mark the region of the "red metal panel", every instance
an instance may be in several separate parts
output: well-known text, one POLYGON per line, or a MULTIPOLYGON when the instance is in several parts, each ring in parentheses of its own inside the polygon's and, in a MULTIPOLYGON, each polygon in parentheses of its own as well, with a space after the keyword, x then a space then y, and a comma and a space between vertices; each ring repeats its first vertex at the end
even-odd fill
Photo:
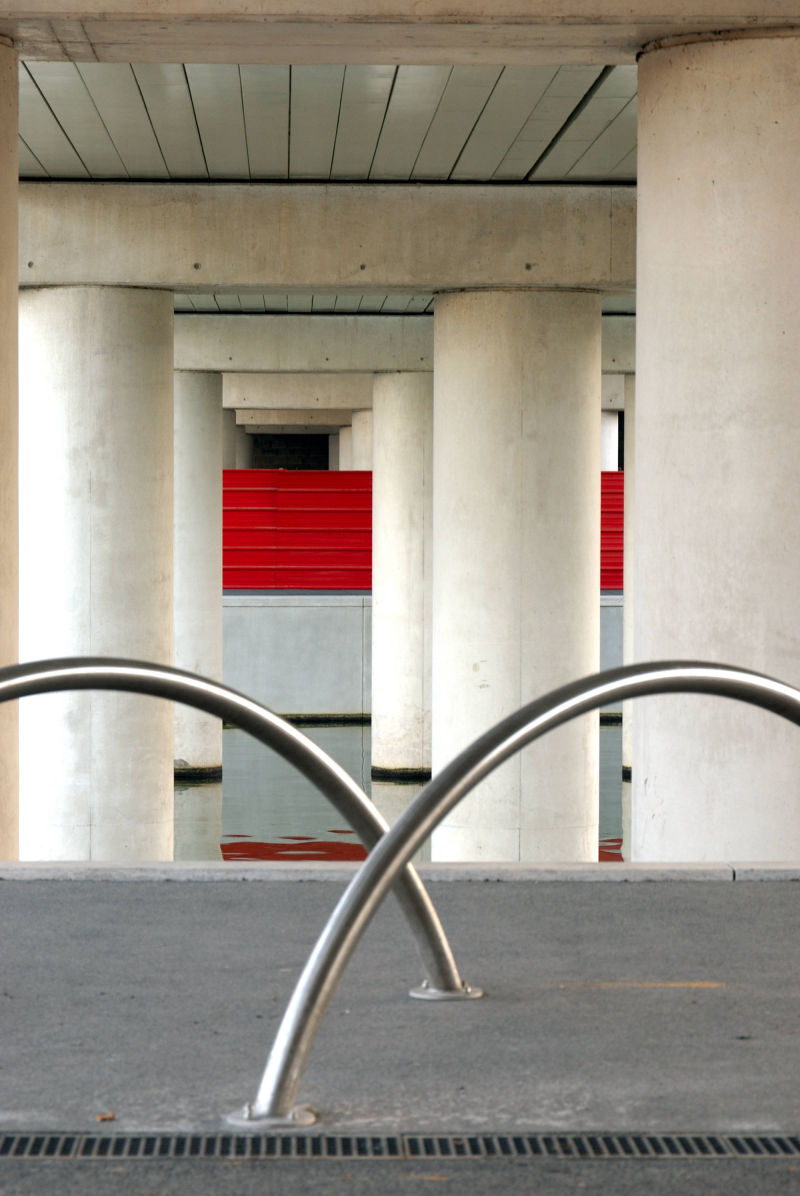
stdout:
POLYGON ((603 471, 601 477, 601 590, 623 590, 623 537, 624 515, 624 471, 603 471))
MULTIPOLYGON (((364 471, 225 470, 223 478, 223 584, 226 589, 371 589, 371 473, 364 471)), ((601 589, 623 590, 624 474, 620 471, 601 474, 601 589)))
POLYGON ((366 471, 327 471, 237 470, 223 472, 223 586, 227 589, 350 589, 369 590, 371 586, 371 474, 366 471))

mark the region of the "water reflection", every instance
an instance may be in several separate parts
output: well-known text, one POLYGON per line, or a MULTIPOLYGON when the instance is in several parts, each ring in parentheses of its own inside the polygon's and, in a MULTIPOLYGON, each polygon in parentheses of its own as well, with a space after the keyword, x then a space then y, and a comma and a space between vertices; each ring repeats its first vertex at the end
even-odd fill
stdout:
POLYGON ((174 799, 174 859, 187 861, 221 859, 223 796, 223 786, 220 782, 195 784, 176 781, 174 799))
POLYGON ((601 721, 599 749, 599 838, 598 857, 600 861, 618 861, 622 859, 622 733, 621 716, 603 715, 609 722, 601 721))
MULTIPOLYGON (((190 860, 218 859, 235 860, 361 860, 366 854, 356 836, 322 795, 286 762, 244 732, 229 727, 223 734, 223 784, 175 786, 175 859, 190 860)), ((369 725, 305 726, 302 731, 340 763, 365 789, 391 824, 419 791, 420 785, 398 785, 370 781, 371 734, 369 725)), ((598 857, 602 860, 621 859, 622 834, 621 787, 621 725, 617 722, 600 727, 600 816, 598 857)), ((414 859, 431 858, 427 844, 414 859)))
MULTIPOLYGON (((327 800, 289 764, 245 733, 236 729, 226 729, 223 736, 223 799, 221 852, 224 859, 359 860, 365 857, 365 851, 357 837, 327 800)), ((370 778, 370 727, 365 725, 302 727, 303 732, 332 757, 369 793, 370 778)))

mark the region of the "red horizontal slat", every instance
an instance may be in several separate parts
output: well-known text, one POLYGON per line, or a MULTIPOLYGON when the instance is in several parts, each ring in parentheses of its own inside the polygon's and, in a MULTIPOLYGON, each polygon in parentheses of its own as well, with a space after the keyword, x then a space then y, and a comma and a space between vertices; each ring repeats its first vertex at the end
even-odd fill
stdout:
POLYGON ((329 528, 333 530, 344 528, 355 530, 371 532, 372 524, 371 503, 368 508, 347 510, 336 509, 308 511, 296 510, 281 510, 279 519, 280 527, 287 530, 295 529, 308 530, 315 528, 324 529, 329 528))
POLYGON ((279 530, 289 532, 293 529, 300 531, 329 530, 336 531, 345 526, 349 530, 371 533, 371 510, 352 510, 345 512, 339 510, 279 511, 275 508, 264 510, 256 510, 248 508, 228 508, 223 510, 223 529, 258 528, 279 530))
POLYGON ((269 509, 274 509, 276 505, 275 490, 256 490, 248 488, 224 487, 223 492, 223 511, 227 508, 249 508, 258 510, 269 509))
POLYGON ((223 569, 223 587, 230 590, 241 589, 266 590, 294 589, 303 590, 369 590, 371 583, 371 570, 328 570, 316 568, 309 569, 279 570, 265 568, 261 569, 223 569))
POLYGON ((369 530, 327 529, 300 530, 276 528, 223 529, 223 549, 248 548, 273 549, 279 552, 295 548, 339 551, 353 549, 371 551, 371 535, 369 530))
POLYGON ((371 565, 371 550, 349 549, 343 552, 335 547, 327 548, 316 548, 290 547, 279 551, 245 547, 228 549, 226 553, 226 564, 227 568, 248 567, 260 567, 268 556, 270 567, 279 568, 313 567, 369 570, 371 565))
POLYGON ((276 492, 276 507, 281 510, 364 510, 371 509, 371 492, 362 490, 343 490, 336 491, 296 490, 284 493, 280 491, 276 492))

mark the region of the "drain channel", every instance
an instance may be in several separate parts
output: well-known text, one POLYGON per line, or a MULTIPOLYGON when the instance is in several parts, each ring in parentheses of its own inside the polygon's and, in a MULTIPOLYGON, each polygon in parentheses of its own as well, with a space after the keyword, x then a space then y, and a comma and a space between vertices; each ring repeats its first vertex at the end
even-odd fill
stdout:
POLYGON ((450 1158, 485 1159, 507 1157, 567 1158, 572 1159, 774 1157, 800 1156, 800 1136, 713 1134, 491 1134, 469 1135, 413 1134, 381 1136, 334 1135, 135 1134, 117 1135, 14 1133, 0 1137, 0 1159, 178 1159, 268 1159, 272 1158, 357 1160, 450 1158))

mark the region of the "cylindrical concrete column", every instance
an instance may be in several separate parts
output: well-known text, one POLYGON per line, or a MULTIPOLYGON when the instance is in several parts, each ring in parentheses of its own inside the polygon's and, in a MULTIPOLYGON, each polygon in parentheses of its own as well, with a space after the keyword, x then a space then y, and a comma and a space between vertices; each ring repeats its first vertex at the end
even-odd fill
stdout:
MULTIPOLYGON (((623 664, 630 664, 636 661, 634 639, 634 567, 635 545, 633 529, 635 482, 635 374, 625 375, 624 468, 623 586, 623 664)), ((622 704, 622 856, 628 862, 631 858, 631 811, 634 702, 629 700, 622 704)))
POLYGON ((370 409, 353 411, 352 419, 351 466, 353 470, 370 471, 373 467, 373 413, 370 409))
MULTIPOLYGON (((435 310, 433 570, 433 767, 436 772, 462 747, 521 704, 555 686, 596 670, 599 662, 599 548, 601 313, 599 296, 582 293, 485 292, 438 297, 435 310)), ((567 726, 508 762, 457 807, 433 838, 433 859, 586 860, 598 858, 598 717, 593 715, 567 726)))
POLYGON ((335 471, 339 469, 339 432, 329 434, 328 441, 328 468, 335 471))
POLYGON ((373 479, 372 692, 372 766, 380 773, 420 773, 430 769, 430 660, 433 381, 431 373, 396 373, 376 375, 373 393, 374 472, 373 479))
MULTIPOLYGON (((175 522, 174 563, 174 665, 221 681, 222 675, 222 377, 215 373, 176 371, 174 378, 174 500, 175 522)), ((176 705, 174 713, 174 750, 176 770, 185 775, 220 776, 222 765, 222 729, 220 720, 183 705, 176 705)))
MULTIPOLYGON (((0 617, 0 665, 16 663, 18 647, 18 397, 17 372, 18 253, 17 206, 18 182, 18 98, 17 55, 6 38, 0 38, 0 442, 3 446, 3 468, 0 472, 0 617)), ((5 703, 0 709, 0 859, 14 859, 18 853, 17 703, 5 703)))
POLYGON ((244 427, 236 423, 236 409, 227 409, 223 411, 222 440, 222 465, 223 469, 250 468, 252 461, 252 438, 246 431, 244 427))
POLYGON ((352 427, 348 426, 344 426, 340 428, 339 437, 339 445, 338 466, 339 470, 350 470, 353 468, 352 445, 352 427))
MULTIPOLYGON (((20 654, 22 659, 72 655, 112 655, 168 663, 172 661, 173 441, 173 385, 172 294, 141 289, 78 287, 23 291, 20 300, 20 591, 21 595, 20 654)), ((143 696, 108 693, 79 693, 28 698, 20 705, 20 856, 27 859, 170 859, 173 846, 172 704, 143 696)))
MULTIPOLYGON (((800 231, 796 202, 800 187, 800 38, 756 35, 673 45, 644 55, 639 64, 639 152, 635 537, 635 648, 638 659, 695 657, 751 667, 800 684, 800 556, 797 523, 800 506, 800 307, 797 296, 800 231)), ((782 860, 800 857, 800 734, 775 717, 720 700, 684 697, 636 703, 634 725, 632 858, 642 860, 782 860)))

